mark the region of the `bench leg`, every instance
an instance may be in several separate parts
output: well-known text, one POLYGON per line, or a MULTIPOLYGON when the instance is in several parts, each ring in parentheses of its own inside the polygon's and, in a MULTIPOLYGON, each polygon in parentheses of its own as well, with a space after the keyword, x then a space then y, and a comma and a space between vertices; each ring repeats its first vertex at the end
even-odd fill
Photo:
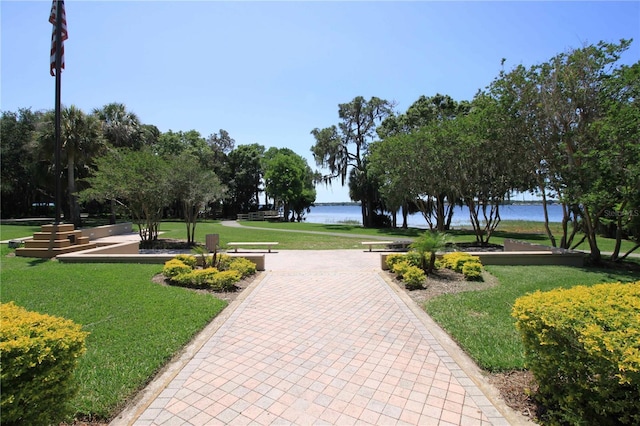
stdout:
POLYGON ((234 250, 234 251, 236 254, 238 250, 237 246, 234 250))
POLYGON ((271 246, 268 246, 268 253, 271 253, 271 246))

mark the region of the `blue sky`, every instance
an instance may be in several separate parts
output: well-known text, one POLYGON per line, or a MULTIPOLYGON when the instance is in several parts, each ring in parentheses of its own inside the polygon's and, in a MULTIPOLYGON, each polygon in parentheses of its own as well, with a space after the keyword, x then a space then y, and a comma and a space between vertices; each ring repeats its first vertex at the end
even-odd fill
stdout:
MULTIPOLYGON (((634 42, 621 61, 629 64, 640 60, 640 2, 591 1, 585 2, 418 2, 335 2, 99 1, 65 1, 69 35, 65 45, 66 70, 62 73, 62 103, 76 105, 87 112, 111 102, 122 102, 145 123, 155 125, 162 131, 195 129, 205 137, 223 128, 240 144, 258 143, 268 147, 289 147, 302 156, 316 169, 309 149, 315 142, 309 131, 338 123, 337 106, 360 95, 394 100, 402 113, 421 95, 447 94, 458 100, 470 100, 479 89, 486 87, 499 72, 501 58, 506 58, 505 68, 542 62, 563 51, 600 41, 616 42, 623 38, 634 38, 634 42)), ((36 110, 54 108, 54 78, 49 75, 50 1, 1 1, 0 5, 1 21, 1 65, 0 108, 7 112, 26 106, 36 110)), ((348 201, 348 191, 337 183, 331 188, 318 187, 317 202, 348 201)))

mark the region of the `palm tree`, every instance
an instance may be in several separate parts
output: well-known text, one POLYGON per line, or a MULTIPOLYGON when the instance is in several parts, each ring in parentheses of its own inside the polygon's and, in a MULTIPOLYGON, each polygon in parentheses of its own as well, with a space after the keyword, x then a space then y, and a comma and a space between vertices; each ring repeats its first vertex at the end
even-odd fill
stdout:
MULTIPOLYGON (((60 133, 61 149, 61 160, 66 161, 69 222, 81 227, 80 211, 77 198, 76 171, 82 168, 87 168, 90 164, 92 159, 103 150, 104 146, 100 124, 99 120, 95 116, 85 114, 82 110, 73 105, 67 108, 63 108, 61 112, 61 129, 60 133)), ((55 151, 55 116, 53 111, 47 111, 40 134, 40 144, 42 151, 50 161, 55 151)))
POLYGON ((452 241, 449 235, 445 233, 436 232, 427 230, 427 231, 416 239, 409 247, 419 252, 421 256, 422 269, 429 275, 433 271, 436 259, 436 252, 445 248, 448 243, 452 241), (430 253, 429 260, 429 264, 426 266, 426 253, 430 253))
POLYGON ((94 109, 93 113, 99 118, 102 123, 102 129, 104 137, 115 148, 125 147, 137 150, 141 148, 143 143, 142 130, 139 118, 136 114, 127 110, 125 105, 120 103, 109 103, 98 109, 94 109))

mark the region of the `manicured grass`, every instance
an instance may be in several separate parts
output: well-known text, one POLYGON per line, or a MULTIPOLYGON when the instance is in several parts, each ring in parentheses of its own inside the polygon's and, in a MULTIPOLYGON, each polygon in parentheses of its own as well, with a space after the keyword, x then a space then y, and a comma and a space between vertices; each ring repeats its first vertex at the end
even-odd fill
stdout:
MULTIPOLYGON (((362 248, 359 240, 371 235, 395 240, 402 239, 414 239, 425 230, 413 228, 407 229, 368 229, 356 224, 325 224, 305 223, 259 222, 241 221, 242 228, 234 228, 221 225, 219 221, 202 221, 196 225, 196 241, 204 243, 206 234, 219 233, 222 248, 229 241, 279 241, 278 249, 306 249, 313 250, 362 248), (346 234, 343 236, 335 236, 321 235, 324 233, 333 233, 346 234)), ((543 223, 526 221, 502 221, 489 242, 502 244, 505 238, 512 238, 539 244, 551 245, 545 233, 543 223)), ((0 224, 0 238, 4 240, 29 236, 41 229, 38 225, 28 224, 0 224)), ((161 238, 186 239, 186 227, 182 221, 165 221, 160 226, 161 238)), ((455 229, 448 232, 453 236, 455 242, 471 242, 476 240, 473 231, 468 229, 455 229)), ((613 251, 615 240, 599 237, 597 241, 602 252, 613 251)), ((624 253, 635 245, 631 241, 623 240, 621 252, 624 253)), ((551 226, 557 237, 561 225, 554 222, 551 226)), ((585 241, 578 249, 589 251, 588 245, 585 241)), ((87 222, 87 226, 95 224, 87 222)))
POLYGON ((590 285, 606 282, 627 282, 640 279, 637 273, 600 269, 567 267, 561 266, 489 266, 485 268, 498 279, 500 285, 487 290, 445 295, 433 299, 425 303, 425 309, 460 345, 476 362, 481 368, 491 371, 502 371, 524 368, 523 348, 513 320, 510 315, 514 301, 519 297, 537 290, 547 291, 556 288, 566 288, 578 285, 590 285))
POLYGON ((36 225, 31 223, 26 223, 24 224, 4 224, 0 225, 0 241, 8 240, 25 237, 33 236, 34 232, 39 232, 41 228, 40 225, 36 225))
POLYGON ((1 302, 13 301, 26 309, 68 318, 82 325, 84 330, 91 333, 86 341, 87 353, 80 359, 76 380, 81 390, 72 403, 78 414, 106 419, 117 414, 128 397, 144 386, 152 375, 188 342, 200 330, 225 307, 226 303, 209 295, 196 293, 183 288, 160 286, 151 282, 153 275, 161 271, 161 265, 115 264, 63 264, 55 261, 6 256, 12 251, 2 245, 0 279, 2 283, 1 302))

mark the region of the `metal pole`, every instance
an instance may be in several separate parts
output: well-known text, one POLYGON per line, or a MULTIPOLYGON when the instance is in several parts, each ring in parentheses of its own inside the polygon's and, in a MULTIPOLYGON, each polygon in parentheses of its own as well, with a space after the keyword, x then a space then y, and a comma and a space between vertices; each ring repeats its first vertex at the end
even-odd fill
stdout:
POLYGON ((61 176, 60 161, 61 139, 61 67, 62 33, 62 15, 60 5, 60 1, 56 0, 56 26, 55 49, 56 53, 55 64, 55 211, 55 224, 59 225, 61 216, 61 176))

